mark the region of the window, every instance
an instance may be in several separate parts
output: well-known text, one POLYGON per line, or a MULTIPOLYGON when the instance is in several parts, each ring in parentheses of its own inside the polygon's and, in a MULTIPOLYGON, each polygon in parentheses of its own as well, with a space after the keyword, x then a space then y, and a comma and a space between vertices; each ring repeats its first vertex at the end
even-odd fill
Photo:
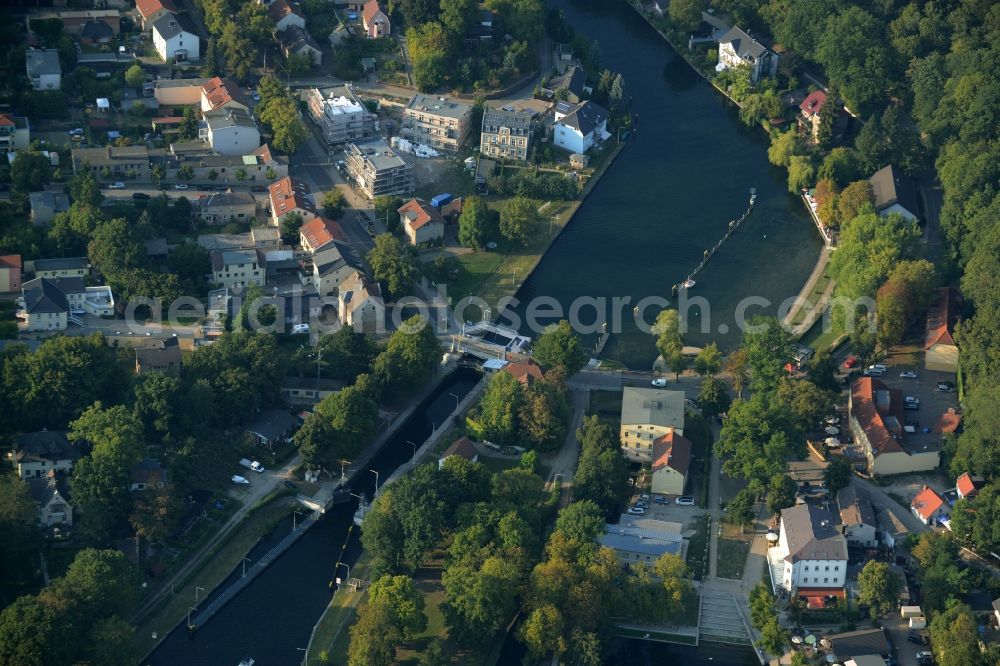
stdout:
POLYGON ((835 565, 833 570, 835 571, 839 571, 839 565, 835 565))
POLYGON ((804 566, 804 571, 809 571, 809 566, 807 565, 804 566))
POLYGON ((829 578, 825 577, 824 578, 824 583, 828 583, 829 582, 829 578))
POLYGON ((830 570, 830 566, 828 565, 826 566, 825 567, 825 571, 829 571, 830 570))

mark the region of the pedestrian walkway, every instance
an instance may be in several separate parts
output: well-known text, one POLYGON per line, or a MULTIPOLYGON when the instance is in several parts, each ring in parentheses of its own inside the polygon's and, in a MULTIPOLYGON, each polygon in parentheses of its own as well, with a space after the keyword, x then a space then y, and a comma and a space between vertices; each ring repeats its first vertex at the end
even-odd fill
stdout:
POLYGON ((703 641, 709 641, 745 645, 749 645, 750 641, 746 628, 737 605, 736 596, 731 592, 702 589, 699 633, 699 639, 703 641))

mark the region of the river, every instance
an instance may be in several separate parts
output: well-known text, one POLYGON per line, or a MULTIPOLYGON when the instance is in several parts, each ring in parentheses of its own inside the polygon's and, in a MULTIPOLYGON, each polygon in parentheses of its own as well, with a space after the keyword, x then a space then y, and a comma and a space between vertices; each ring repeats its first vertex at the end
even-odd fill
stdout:
MULTIPOLYGON (((525 303, 538 296, 555 297, 567 313, 571 301, 579 296, 631 298, 631 304, 623 308, 625 323, 621 334, 612 335, 602 357, 616 359, 636 369, 648 369, 656 356, 651 335, 639 331, 632 321, 632 305, 645 296, 671 297, 671 285, 681 282, 747 207, 750 188, 757 188, 757 202, 753 212, 698 276, 690 295, 707 298, 710 313, 692 307, 687 316, 691 328, 684 341, 697 345, 713 339, 723 347, 731 347, 740 339, 735 317, 738 302, 746 296, 765 297, 772 305, 767 308, 751 307, 746 314, 775 314, 779 302, 798 293, 814 266, 821 247, 819 236, 799 198, 787 192, 785 171, 767 162, 767 135, 740 122, 736 108, 698 74, 623 0, 549 0, 549 5, 560 8, 576 32, 598 41, 604 67, 622 73, 638 119, 637 131, 516 295, 521 304, 514 310, 524 321, 525 303), (702 333, 700 322, 710 315, 709 331, 702 333)), ((593 322, 592 310, 583 310, 583 323, 593 322)), ((650 308, 650 322, 659 308, 650 308)))
MULTIPOLYGON (((313 628, 330 599, 328 583, 356 507, 353 503, 333 506, 332 510, 191 638, 182 622, 144 663, 153 666, 236 666, 243 658, 254 657, 257 666, 300 664, 313 628)), ((386 444, 368 465, 384 480, 397 468, 411 458, 413 450, 407 441, 422 442, 430 435, 433 427, 440 427, 455 407, 454 394, 464 398, 481 377, 472 370, 459 369, 445 380, 386 444)), ((250 553, 250 560, 255 560, 288 533, 292 526, 290 517, 287 524, 279 527, 250 553)), ((352 491, 372 496, 376 476, 365 471, 351 485, 352 491)), ((353 536, 345 558, 346 563, 353 565, 361 551, 357 536, 353 536)), ((220 589, 240 575, 239 567, 220 589)))

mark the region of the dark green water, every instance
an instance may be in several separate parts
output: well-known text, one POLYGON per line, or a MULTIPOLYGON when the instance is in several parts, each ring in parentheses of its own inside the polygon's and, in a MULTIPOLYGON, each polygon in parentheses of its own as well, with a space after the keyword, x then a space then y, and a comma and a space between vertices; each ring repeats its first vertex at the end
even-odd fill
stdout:
MULTIPOLYGON (((602 357, 619 360, 634 368, 649 368, 656 355, 651 336, 638 330, 632 320, 632 305, 647 295, 671 296, 671 285, 681 282, 747 206, 751 186, 757 188, 757 203, 752 214, 695 279, 698 283, 689 294, 706 298, 710 312, 690 309, 687 343, 699 345, 711 339, 728 348, 740 340, 735 315, 740 300, 752 295, 770 300, 770 308, 750 307, 745 315, 775 314, 781 301, 798 293, 815 264, 822 242, 799 198, 787 192, 785 171, 768 164, 766 134, 741 124, 736 109, 695 72, 624 0, 550 0, 548 4, 562 9, 574 30, 599 42, 604 67, 623 73, 634 111, 639 114, 638 130, 516 296, 521 303, 513 312, 524 318, 526 303, 537 296, 553 296, 566 310, 576 297, 630 297, 621 334, 613 335, 602 357), (710 313, 710 333, 700 332, 701 320, 710 313)), ((593 321, 593 310, 584 309, 581 318, 585 323, 593 321)), ((659 308, 649 308, 646 320, 651 322, 659 308)), ((597 335, 586 337, 591 345, 597 335)))

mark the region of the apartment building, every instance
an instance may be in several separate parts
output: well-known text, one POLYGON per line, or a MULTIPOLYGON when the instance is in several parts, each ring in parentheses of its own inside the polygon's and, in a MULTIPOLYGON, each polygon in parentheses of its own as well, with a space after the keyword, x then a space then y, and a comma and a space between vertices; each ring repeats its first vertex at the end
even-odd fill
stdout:
POLYGON ((384 141, 374 141, 369 143, 359 144, 351 143, 347 145, 345 163, 349 176, 364 195, 370 199, 383 195, 409 195, 414 189, 412 167, 394 153, 384 141))
POLYGON ((471 125, 472 105, 431 95, 416 94, 410 101, 405 109, 401 132, 402 137, 414 143, 428 146, 434 149, 453 152, 457 151, 467 138, 471 125))
POLYGON ((526 161, 529 153, 531 136, 531 121, 534 113, 527 111, 516 111, 499 108, 485 110, 483 116, 480 148, 481 154, 488 157, 518 161, 526 161))
POLYGON ((319 129, 328 144, 338 144, 363 141, 377 135, 377 116, 369 111, 357 97, 350 85, 344 85, 321 90, 314 88, 307 92, 306 98, 310 116, 319 129))

